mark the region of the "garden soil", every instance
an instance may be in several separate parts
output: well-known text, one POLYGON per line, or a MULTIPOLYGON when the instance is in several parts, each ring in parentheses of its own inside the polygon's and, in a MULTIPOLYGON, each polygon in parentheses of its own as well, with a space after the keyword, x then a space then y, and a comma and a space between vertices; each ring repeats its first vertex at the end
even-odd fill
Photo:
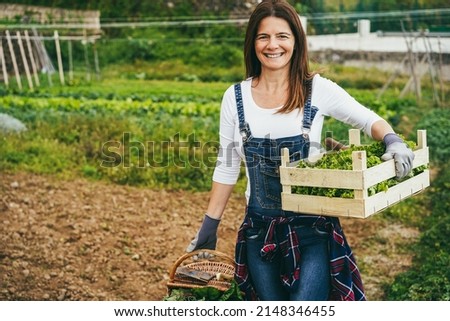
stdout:
MULTIPOLYGON (((166 285, 170 270, 176 260, 185 253, 185 249, 200 225, 208 202, 208 193, 195 193, 180 191, 154 190, 89 181, 84 179, 68 180, 25 173, 0 173, 0 300, 146 300, 153 301, 162 300, 167 293, 166 285)), ((369 300, 383 300, 383 286, 411 264, 411 255, 404 250, 406 245, 416 241, 419 231, 397 224, 389 224, 375 216, 368 219, 341 219, 342 225, 360 266, 369 300)), ((232 195, 219 230, 218 251, 232 255, 237 232, 244 213, 245 199, 238 195, 232 195)))

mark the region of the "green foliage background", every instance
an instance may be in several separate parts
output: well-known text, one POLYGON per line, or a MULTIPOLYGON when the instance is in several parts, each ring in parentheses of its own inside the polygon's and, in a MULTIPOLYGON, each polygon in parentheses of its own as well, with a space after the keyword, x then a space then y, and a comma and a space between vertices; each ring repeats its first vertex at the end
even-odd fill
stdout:
MULTIPOLYGON (((448 235, 450 235, 450 218, 449 214, 450 202, 450 176, 449 165, 445 164, 440 171, 440 174, 433 183, 433 193, 427 195, 427 199, 425 200, 430 211, 426 216, 418 225, 422 232, 419 242, 414 247, 415 256, 412 268, 406 272, 399 275, 393 283, 387 287, 387 300, 417 300, 422 301, 437 300, 450 301, 450 245, 448 241, 448 235)), ((423 215, 426 213, 421 213, 417 215, 423 215)))

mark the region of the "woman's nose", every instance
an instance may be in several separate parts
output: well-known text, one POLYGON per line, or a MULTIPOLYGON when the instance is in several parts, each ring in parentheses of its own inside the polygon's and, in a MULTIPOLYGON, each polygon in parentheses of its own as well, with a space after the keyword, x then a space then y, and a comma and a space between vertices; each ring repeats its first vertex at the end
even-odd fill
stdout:
POLYGON ((278 39, 275 37, 270 37, 268 45, 268 48, 273 49, 274 49, 278 48, 279 44, 278 43, 278 39))

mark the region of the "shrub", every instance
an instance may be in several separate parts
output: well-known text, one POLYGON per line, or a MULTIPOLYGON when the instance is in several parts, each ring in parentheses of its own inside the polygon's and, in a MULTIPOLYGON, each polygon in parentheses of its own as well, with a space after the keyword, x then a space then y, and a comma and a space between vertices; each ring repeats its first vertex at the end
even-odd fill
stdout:
POLYGON ((434 193, 430 194, 431 214, 423 220, 420 224, 423 233, 418 244, 414 247, 415 255, 412 268, 408 271, 399 275, 387 290, 387 299, 392 300, 450 300, 450 246, 448 242, 448 235, 450 235, 450 218, 447 211, 450 207, 450 188, 449 184, 450 178, 449 165, 446 165, 441 169, 440 174, 434 183, 434 193))
POLYGON ((444 109, 433 109, 428 113, 417 123, 416 128, 421 129, 427 129, 427 140, 430 151, 430 159, 439 163, 445 163, 450 157, 450 128, 448 123, 450 118, 450 109, 446 108, 444 109))

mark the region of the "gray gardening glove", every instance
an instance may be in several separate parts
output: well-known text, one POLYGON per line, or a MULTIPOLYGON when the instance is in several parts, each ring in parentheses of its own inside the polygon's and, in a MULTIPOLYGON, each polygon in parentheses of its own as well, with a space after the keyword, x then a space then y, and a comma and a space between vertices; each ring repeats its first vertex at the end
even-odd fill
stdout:
POLYGON ((217 241, 217 232, 218 226, 220 222, 220 219, 214 219, 205 214, 203 222, 195 238, 191 242, 188 246, 186 250, 187 252, 191 252, 196 250, 203 249, 215 250, 217 241))
POLYGON ((381 157, 384 162, 393 158, 395 163, 396 177, 399 179, 403 178, 411 171, 413 164, 414 156, 415 156, 411 149, 409 149, 403 140, 397 135, 393 133, 388 133, 383 139, 386 147, 385 152, 381 157))

